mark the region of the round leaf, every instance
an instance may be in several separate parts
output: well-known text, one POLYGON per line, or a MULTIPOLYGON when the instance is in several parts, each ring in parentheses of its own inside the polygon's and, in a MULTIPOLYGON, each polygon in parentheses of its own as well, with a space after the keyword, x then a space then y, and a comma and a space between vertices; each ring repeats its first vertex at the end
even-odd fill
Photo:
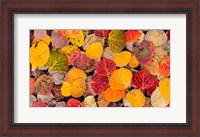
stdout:
POLYGON ((109 88, 105 90, 104 95, 105 99, 110 102, 117 102, 121 100, 125 95, 125 91, 123 90, 118 90, 110 88, 109 88))

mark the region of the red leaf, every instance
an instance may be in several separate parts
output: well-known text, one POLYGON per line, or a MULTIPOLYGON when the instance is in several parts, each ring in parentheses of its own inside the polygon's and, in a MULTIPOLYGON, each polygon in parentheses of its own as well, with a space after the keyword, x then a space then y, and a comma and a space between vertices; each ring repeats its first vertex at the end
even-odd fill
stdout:
POLYGON ((170 40, 170 30, 167 30, 166 32, 168 40, 170 40))
POLYGON ((38 101, 34 103, 32 107, 47 107, 47 103, 46 105, 45 103, 41 101, 38 101))
POLYGON ((139 31, 135 30, 130 30, 125 32, 126 39, 126 43, 130 43, 135 41, 140 38, 141 34, 139 31))
POLYGON ((109 85, 108 77, 107 76, 103 76, 99 75, 96 73, 93 78, 91 82, 92 89, 96 92, 95 93, 99 94, 105 90, 109 85))
POLYGON ((148 89, 152 87, 154 83, 154 79, 145 69, 141 71, 140 71, 135 74, 134 75, 132 80, 132 84, 134 84, 137 88, 144 89, 148 89))
POLYGON ((95 30, 94 33, 94 35, 99 37, 102 38, 108 37, 108 35, 109 35, 111 31, 109 30, 95 30))
POLYGON ((154 83, 153 86, 147 89, 147 95, 150 96, 151 96, 151 95, 158 85, 158 80, 156 79, 154 79, 154 83))
POLYGON ((82 103, 78 100, 73 98, 69 99, 66 105, 66 107, 84 107, 82 103))
POLYGON ((116 70, 116 65, 114 61, 109 59, 103 58, 105 59, 103 59, 97 64, 96 69, 97 73, 102 76, 106 76, 110 74, 116 70))

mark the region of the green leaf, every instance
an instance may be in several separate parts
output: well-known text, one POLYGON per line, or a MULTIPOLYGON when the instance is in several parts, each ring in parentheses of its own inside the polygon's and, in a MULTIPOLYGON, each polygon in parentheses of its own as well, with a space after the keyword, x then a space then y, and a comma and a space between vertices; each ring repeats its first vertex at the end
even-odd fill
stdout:
POLYGON ((122 50, 125 46, 126 43, 124 31, 118 30, 112 30, 108 38, 108 44, 112 52, 117 53, 121 51, 122 51, 122 50))
POLYGON ((56 51, 52 51, 50 56, 47 62, 47 66, 50 67, 48 68, 54 71, 61 72, 66 71, 68 68, 68 61, 69 63, 67 56, 63 53, 58 52, 60 51, 54 50, 56 51))

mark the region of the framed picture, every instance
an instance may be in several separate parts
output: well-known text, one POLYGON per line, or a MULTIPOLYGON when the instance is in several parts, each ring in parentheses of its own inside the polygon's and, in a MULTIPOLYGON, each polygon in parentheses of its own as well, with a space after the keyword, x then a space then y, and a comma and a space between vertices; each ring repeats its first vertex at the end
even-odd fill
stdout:
POLYGON ((1 40, 1 117, 1 136, 101 136, 186 136, 197 137, 199 133, 199 98, 198 94, 199 84, 199 43, 198 39, 199 33, 199 0, 180 0, 124 1, 77 1, 21 1, 1 1, 2 6, 1 27, 2 31, 1 40))

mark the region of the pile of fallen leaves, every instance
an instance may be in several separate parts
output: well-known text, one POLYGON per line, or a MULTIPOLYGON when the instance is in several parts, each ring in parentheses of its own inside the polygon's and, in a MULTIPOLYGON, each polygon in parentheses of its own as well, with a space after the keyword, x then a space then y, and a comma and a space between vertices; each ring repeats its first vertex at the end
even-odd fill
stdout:
POLYGON ((170 30, 30 30, 30 107, 164 107, 169 106, 170 102, 170 30))

